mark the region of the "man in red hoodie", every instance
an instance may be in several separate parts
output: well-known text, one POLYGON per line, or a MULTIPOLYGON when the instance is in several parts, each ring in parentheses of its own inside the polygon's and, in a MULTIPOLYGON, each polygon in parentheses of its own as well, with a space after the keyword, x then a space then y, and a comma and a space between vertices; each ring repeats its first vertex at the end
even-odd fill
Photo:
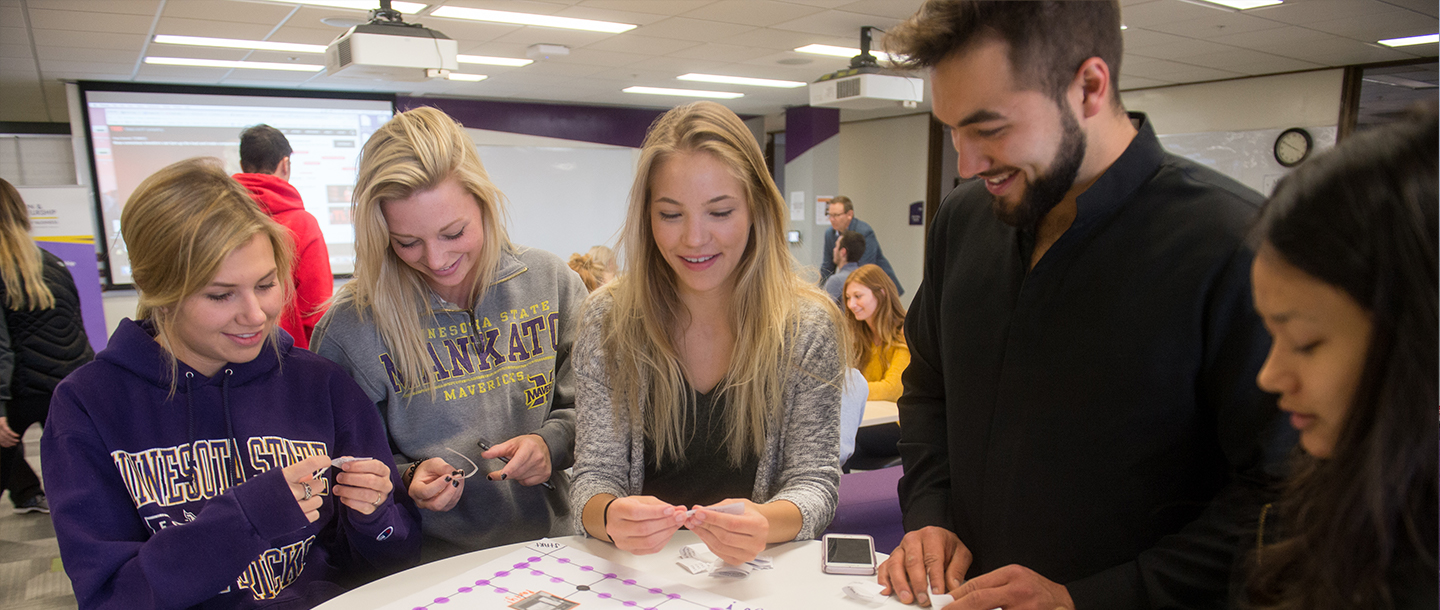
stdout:
POLYGON ((334 282, 324 237, 314 216, 305 210, 300 194, 290 183, 292 147, 280 130, 264 124, 245 128, 240 137, 240 160, 243 173, 234 175, 235 179, 248 189, 259 206, 274 220, 289 229, 295 248, 293 275, 295 297, 282 314, 279 325, 292 336, 297 347, 308 348, 310 338, 316 324, 324 313, 324 306, 332 295, 334 282))

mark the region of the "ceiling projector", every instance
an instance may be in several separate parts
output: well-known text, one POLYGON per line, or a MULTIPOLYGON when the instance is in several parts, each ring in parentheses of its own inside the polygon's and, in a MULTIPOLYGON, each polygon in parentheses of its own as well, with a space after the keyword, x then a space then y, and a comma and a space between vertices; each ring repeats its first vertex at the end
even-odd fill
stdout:
POLYGON ((380 9, 371 11, 371 21, 351 28, 328 45, 325 52, 326 75, 331 77, 408 82, 424 81, 431 78, 441 78, 458 69, 458 43, 441 32, 420 25, 404 23, 400 12, 390 9, 390 0, 382 0, 380 9))
POLYGON ((875 56, 870 53, 870 26, 861 27, 860 54, 851 59, 850 67, 822 76, 809 86, 809 105, 819 107, 830 107, 855 110, 869 110, 899 106, 914 108, 923 100, 924 84, 923 79, 896 75, 890 70, 880 67, 875 56))

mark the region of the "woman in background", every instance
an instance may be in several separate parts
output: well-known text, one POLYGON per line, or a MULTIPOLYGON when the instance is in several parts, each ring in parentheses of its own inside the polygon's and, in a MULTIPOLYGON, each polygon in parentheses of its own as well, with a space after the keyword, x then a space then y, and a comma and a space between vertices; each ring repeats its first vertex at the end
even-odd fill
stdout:
POLYGON ((16 513, 51 512, 40 481, 26 460, 21 440, 30 424, 45 422, 54 388, 68 374, 95 357, 82 323, 78 291, 64 261, 39 247, 31 240, 28 211, 16 187, 0 178, 0 288, 4 333, 0 335, 0 489, 8 490, 16 513))
POLYGON ((847 344, 839 312, 830 297, 795 274, 784 236, 786 206, 768 174, 758 143, 734 113, 715 103, 701 102, 673 108, 653 124, 643 147, 622 237, 628 256, 626 274, 597 292, 587 309, 577 350, 579 424, 574 501, 582 530, 634 554, 656 553, 682 525, 694 531, 714 554, 735 565, 752 559, 770 543, 815 537, 829 524, 837 501, 840 393, 847 344), (740 515, 713 511, 711 507, 740 504, 740 515))
POLYGON ((572 533, 566 469, 571 465, 575 431, 570 356, 578 313, 587 293, 579 277, 554 254, 511 243, 503 222, 503 195, 490 180, 465 129, 441 111, 423 106, 397 115, 373 134, 362 150, 353 205, 356 233, 355 279, 340 289, 330 310, 318 325, 311 349, 346 368, 383 413, 408 494, 424 509, 424 557, 433 559, 504 544, 572 533))
POLYGON ((899 299, 898 292, 892 280, 877 265, 864 265, 855 270, 846 278, 843 288, 846 318, 851 333, 853 365, 861 371, 869 385, 869 400, 896 401, 902 393, 901 375, 910 362, 910 354, 905 339, 903 326, 906 313, 899 299))
POLYGON ((1254 234, 1260 243, 1253 269, 1254 302, 1275 342, 1257 379, 1261 388, 1280 395, 1279 403, 1301 435, 1292 477, 1280 501, 1263 512, 1244 607, 1260 609, 1425 608, 1437 607, 1437 284, 1437 122, 1433 112, 1424 120, 1391 125, 1354 135, 1332 150, 1306 162, 1284 179, 1262 211, 1254 234))
POLYGON ((42 442, 43 469, 50 489, 56 538, 80 608, 214 608, 311 607, 343 592, 346 587, 412 564, 419 553, 418 512, 406 496, 390 494, 398 481, 380 418, 359 388, 334 364, 294 345, 289 335, 278 331, 277 319, 290 295, 291 240, 286 230, 267 217, 215 159, 191 159, 164 168, 141 183, 125 205, 120 224, 140 297, 135 320, 122 320, 105 350, 58 385, 42 442), (359 459, 333 465, 330 457, 354 456, 359 459))
POLYGON ((605 267, 593 259, 589 254, 583 255, 576 253, 571 256, 566 264, 579 275, 588 293, 592 292, 603 284, 606 271, 605 267))
POLYGON ((599 283, 602 285, 610 282, 619 274, 619 269, 615 252, 609 247, 602 245, 598 245, 591 248, 586 254, 593 261, 604 269, 604 271, 599 279, 599 283))

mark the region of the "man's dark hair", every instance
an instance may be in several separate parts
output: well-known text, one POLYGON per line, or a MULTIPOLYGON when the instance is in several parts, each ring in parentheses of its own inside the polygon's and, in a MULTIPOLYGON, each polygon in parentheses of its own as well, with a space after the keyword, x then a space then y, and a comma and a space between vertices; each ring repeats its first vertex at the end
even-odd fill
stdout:
POLYGON ((244 173, 260 173, 269 174, 274 173, 281 161, 292 154, 292 149, 287 139, 279 130, 264 124, 247 127, 240 135, 240 158, 241 168, 244 173))
POLYGON ((828 204, 842 204, 844 212, 853 212, 853 203, 847 196, 839 195, 831 198, 828 204))
POLYGON ((838 247, 846 251, 846 262, 858 262, 864 254, 866 249, 865 237, 857 231, 843 231, 837 240, 838 247))
POLYGON ((954 53, 965 50, 980 41, 995 38, 1008 44, 1010 61, 1018 82, 1042 92, 1061 102, 1081 63, 1092 57, 1100 57, 1109 67, 1112 99, 1117 109, 1123 109, 1119 97, 1119 78, 1123 48, 1119 5, 1116 0, 1096 1, 1022 1, 928 0, 915 15, 887 32, 884 43, 887 52, 904 56, 901 65, 911 68, 932 68, 954 53))

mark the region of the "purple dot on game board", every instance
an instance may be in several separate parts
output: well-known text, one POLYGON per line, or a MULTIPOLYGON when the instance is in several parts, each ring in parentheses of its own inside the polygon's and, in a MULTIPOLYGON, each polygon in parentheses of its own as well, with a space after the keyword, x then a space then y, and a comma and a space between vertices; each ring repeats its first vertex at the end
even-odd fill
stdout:
POLYGON ((490 580, 478 580, 474 583, 479 586, 485 586, 490 584, 490 580))
POLYGON ((507 576, 511 573, 508 571, 500 571, 495 574, 496 577, 502 577, 507 576))
POLYGON ((544 572, 543 572, 539 570, 531 570, 531 574, 535 576, 539 576, 544 575, 544 572))
POLYGON ((617 575, 613 573, 608 573, 603 576, 607 579, 612 579, 617 578, 617 575))
POLYGON ((468 593, 473 591, 470 587, 460 587, 459 589, 458 587, 458 592, 463 593, 468 593))
POLYGON ((530 566, 529 565, 529 564, 525 562, 521 562, 521 563, 514 564, 513 568, 518 569, 523 569, 530 566))
POLYGON ((608 599, 613 596, 609 593, 603 593, 603 592, 598 594, 598 597, 602 599, 608 599))
POLYGON ((650 588, 648 591, 653 594, 659 594, 663 593, 663 590, 659 588, 650 588))
POLYGON ((624 585, 632 585, 632 586, 636 584, 636 581, 632 579, 627 579, 622 581, 624 585))
POLYGON ((627 607, 634 607, 638 605, 636 602, 632 601, 626 601, 622 604, 627 607))
POLYGON ((542 558, 538 556, 533 556, 535 557, 531 557, 527 558, 527 561, 533 562, 537 562, 542 558))
POLYGON ((440 604, 448 603, 450 600, 447 598, 443 597, 439 597, 434 600, 435 603, 440 604))
POLYGON ((593 571, 595 569, 591 566, 582 566, 581 569, 583 571, 590 572, 588 571, 593 571))
POLYGON ((566 564, 570 563, 570 559, 566 558, 558 558, 557 560, 559 563, 566 564))
POLYGON ((675 593, 671 593, 666 596, 670 599, 680 599, 681 597, 679 594, 675 593))
POLYGON ((549 582, 556 583, 563 582, 563 579, 562 579, 558 577, 552 577, 549 582))
POLYGON ((495 591, 499 593, 505 593, 509 591, 507 588, 501 587, 497 587, 496 586, 495 591))

